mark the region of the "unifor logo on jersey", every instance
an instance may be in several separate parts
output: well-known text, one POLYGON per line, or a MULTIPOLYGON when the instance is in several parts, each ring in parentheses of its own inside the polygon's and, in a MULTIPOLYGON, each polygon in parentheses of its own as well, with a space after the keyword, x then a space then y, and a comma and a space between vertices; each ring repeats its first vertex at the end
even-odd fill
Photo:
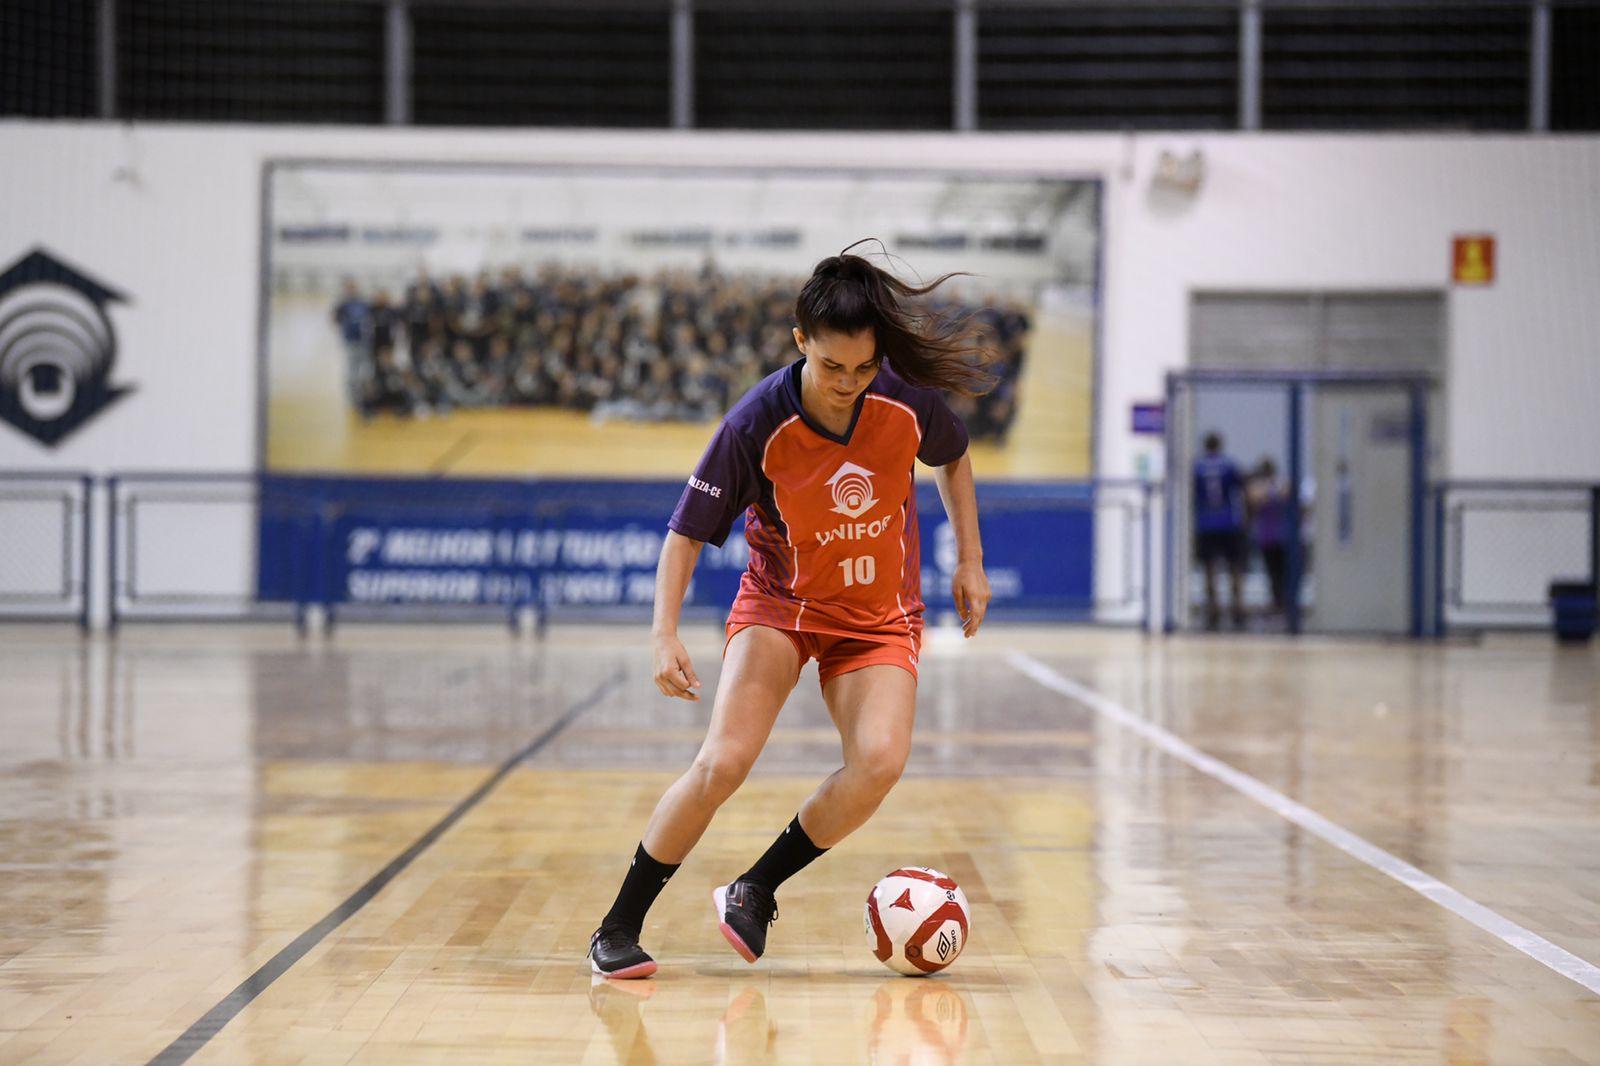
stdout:
POLYGON ((38 248, 0 272, 0 418, 45 445, 54 446, 130 390, 110 383, 118 343, 106 307, 126 297, 38 248))
POLYGON ((874 495, 871 471, 846 461, 828 481, 835 505, 831 510, 851 518, 860 517, 879 502, 874 495))

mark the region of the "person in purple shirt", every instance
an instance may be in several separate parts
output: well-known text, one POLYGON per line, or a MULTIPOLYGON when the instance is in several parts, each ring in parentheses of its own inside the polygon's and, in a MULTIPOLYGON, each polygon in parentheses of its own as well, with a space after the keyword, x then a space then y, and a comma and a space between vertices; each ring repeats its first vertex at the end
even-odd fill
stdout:
POLYGON ((1288 570, 1289 524, 1292 509, 1297 510, 1301 537, 1298 571, 1302 575, 1308 571, 1310 563, 1310 545, 1307 541, 1311 501, 1308 495, 1294 492, 1281 475, 1271 457, 1263 457, 1251 475, 1246 489, 1251 533, 1267 574, 1274 611, 1282 615, 1298 595, 1298 587, 1291 587, 1288 570))
POLYGON ((1289 495, 1286 488, 1277 477, 1276 465, 1270 457, 1263 457, 1252 475, 1248 489, 1253 538, 1268 576, 1273 609, 1277 612, 1284 612, 1287 601, 1287 534, 1289 495))
POLYGON ((1242 628, 1245 620, 1242 596, 1245 514, 1244 483, 1237 464, 1223 452, 1223 440, 1219 433, 1211 432, 1204 438, 1204 454, 1195 461, 1193 475, 1193 518, 1197 555, 1204 568, 1206 625, 1209 630, 1219 628, 1220 608, 1216 589, 1218 567, 1226 565, 1229 575, 1232 619, 1236 628, 1242 628))

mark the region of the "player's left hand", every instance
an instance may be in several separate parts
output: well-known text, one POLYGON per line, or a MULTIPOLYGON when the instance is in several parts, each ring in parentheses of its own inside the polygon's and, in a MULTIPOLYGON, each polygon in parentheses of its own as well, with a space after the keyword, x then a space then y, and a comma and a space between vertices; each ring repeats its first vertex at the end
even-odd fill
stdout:
POLYGON ((952 577, 952 595, 955 606, 962 619, 964 637, 969 638, 975 635, 984 618, 991 596, 990 585, 980 561, 959 562, 952 577))

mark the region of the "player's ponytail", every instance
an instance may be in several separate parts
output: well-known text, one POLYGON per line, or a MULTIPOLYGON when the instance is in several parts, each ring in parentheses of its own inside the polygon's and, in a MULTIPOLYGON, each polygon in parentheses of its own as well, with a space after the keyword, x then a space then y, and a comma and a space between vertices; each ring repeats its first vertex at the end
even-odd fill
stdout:
POLYGON ((915 287, 849 251, 853 243, 840 254, 819 261, 796 302, 796 323, 807 337, 826 332, 854 335, 868 328, 874 329, 878 353, 909 383, 974 396, 990 391, 996 380, 989 368, 995 354, 980 329, 966 316, 944 316, 915 302, 958 273, 945 274, 926 286, 915 287))

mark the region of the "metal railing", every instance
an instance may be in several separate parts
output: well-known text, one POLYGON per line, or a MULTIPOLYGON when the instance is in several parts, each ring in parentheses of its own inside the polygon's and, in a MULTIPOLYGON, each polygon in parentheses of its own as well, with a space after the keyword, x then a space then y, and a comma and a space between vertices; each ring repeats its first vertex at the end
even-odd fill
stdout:
POLYGON ((1454 480, 1437 483, 1431 488, 1435 551, 1434 555, 1435 633, 1464 629, 1543 628, 1550 624, 1549 586, 1556 581, 1596 581, 1600 565, 1600 484, 1575 481, 1454 480))
POLYGON ((0 471, 0 621, 75 621, 84 628, 89 626, 92 570, 93 478, 78 472, 0 471))
MULTIPOLYGON (((477 492, 468 482, 449 500, 311 498, 254 474, 122 473, 99 479, 78 472, 0 471, 0 621, 70 621, 87 628, 101 602, 110 626, 133 621, 284 620, 304 625, 313 610, 330 619, 497 619, 541 627, 551 618, 639 620, 649 611, 651 553, 673 485, 640 483, 581 498, 540 499, 537 483, 515 483, 520 495, 477 492), (416 602, 402 586, 410 579, 361 569, 365 552, 378 552, 391 531, 402 545, 406 536, 438 529, 476 535, 488 546, 485 564, 456 571, 480 592, 451 602, 416 602), (645 516, 621 533, 601 527, 622 511, 645 516)), ((1431 632, 1547 627, 1549 586, 1556 581, 1595 581, 1600 564, 1600 484, 1578 481, 1450 480, 1428 486, 1431 632)), ((983 501, 986 529, 1018 528, 1013 541, 1040 552, 1019 569, 997 553, 989 561, 1001 617, 1147 626, 1152 618, 1158 573, 1160 484, 1127 478, 1052 484, 983 501), (1032 601, 1016 596, 1029 568, 1090 553, 1088 584, 1032 601), (1082 516, 1082 535, 1072 543, 1026 543, 1037 511, 1082 516)), ((948 610, 948 560, 941 559, 943 515, 924 492, 922 522, 931 531, 922 569, 930 622, 948 610)), ((697 577, 715 591, 698 602, 698 614, 714 615, 744 566, 743 542, 731 536, 728 546, 703 556, 697 577)))
POLYGON ((635 588, 610 609, 586 609, 578 583, 555 566, 565 554, 583 556, 582 531, 568 528, 576 516, 595 510, 640 509, 663 516, 676 498, 677 485, 650 486, 649 500, 634 499, 626 490, 581 502, 540 500, 528 484, 449 482, 445 498, 412 497, 405 481, 386 491, 384 479, 336 479, 288 479, 245 474, 144 472, 107 478, 110 519, 108 542, 109 624, 144 621, 292 620, 303 629, 314 616, 326 627, 340 619, 372 621, 505 621, 542 630, 552 614, 587 618, 637 617, 650 608, 635 588), (421 543, 428 558, 418 558, 407 549, 421 543))
MULTIPOLYGON (((681 488, 674 482, 607 483, 601 493, 548 482, 448 482, 437 498, 404 481, 273 478, 253 474, 119 473, 105 480, 108 505, 106 544, 109 624, 137 621, 289 620, 481 620, 497 618, 541 628, 551 619, 647 619, 653 598, 653 573, 665 519, 681 488)), ((1158 485, 1130 478, 1080 482, 980 486, 981 509, 991 549, 989 567, 998 609, 1012 619, 1146 625, 1153 607, 1158 485)), ((923 487, 920 503, 927 550, 921 561, 930 622, 947 612, 953 541, 931 485, 923 487)), ((731 536, 727 546, 703 552, 686 613, 719 616, 732 596, 748 555, 740 537, 731 536)))
MULTIPOLYGON (((107 542, 108 625, 114 629, 124 621, 215 621, 294 618, 303 624, 303 604, 263 603, 256 594, 260 560, 259 533, 261 519, 280 516, 289 521, 312 521, 315 515, 301 514, 294 501, 276 501, 262 492, 260 479, 252 475, 155 472, 114 474, 106 478, 108 519, 107 542)), ((310 579, 298 572, 304 561, 291 557, 284 562, 295 571, 295 580, 310 590, 310 579)))

